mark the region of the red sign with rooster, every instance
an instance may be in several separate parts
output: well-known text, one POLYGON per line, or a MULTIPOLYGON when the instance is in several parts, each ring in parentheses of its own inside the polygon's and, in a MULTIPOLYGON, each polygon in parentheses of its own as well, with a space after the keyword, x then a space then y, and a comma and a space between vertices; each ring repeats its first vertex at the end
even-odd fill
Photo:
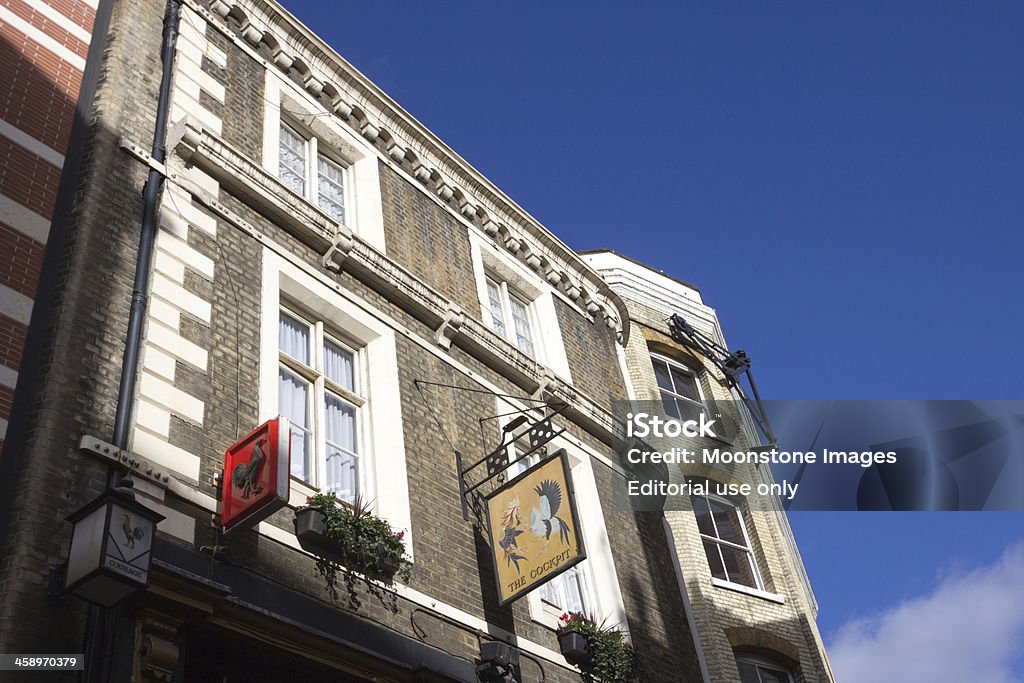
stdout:
POLYGON ((287 418, 279 417, 268 421, 254 430, 227 450, 221 486, 221 520, 225 533, 238 528, 250 528, 287 504, 289 496, 290 449, 290 426, 287 418))

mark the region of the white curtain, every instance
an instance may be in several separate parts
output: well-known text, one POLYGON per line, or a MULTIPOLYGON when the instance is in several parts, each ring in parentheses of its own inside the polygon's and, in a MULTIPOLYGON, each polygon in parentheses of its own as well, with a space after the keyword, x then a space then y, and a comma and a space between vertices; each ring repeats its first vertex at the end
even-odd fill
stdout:
POLYGON ((344 500, 353 501, 358 492, 358 466, 356 420, 356 409, 336 396, 326 395, 326 422, 327 454, 325 484, 326 489, 344 500))
POLYGON ((500 292, 497 284, 487 278, 486 284, 492 321, 492 326, 495 331, 504 337, 506 334, 506 329, 500 292))
POLYGON ((318 159, 318 202, 320 207, 333 218, 341 223, 345 223, 343 172, 342 168, 321 156, 318 159))
POLYGON ((532 342, 532 335, 529 323, 528 312, 526 305, 514 297, 510 297, 510 306, 514 323, 516 338, 516 345, 524 352, 532 357, 534 354, 534 350, 532 342))
POLYGON ((311 365, 310 360, 310 330, 308 325, 281 311, 279 329, 279 349, 286 354, 307 365, 311 365))
POLYGON ((279 367, 279 411, 293 423, 291 442, 291 474, 308 482, 312 475, 309 430, 310 426, 309 401, 309 385, 306 381, 279 367))
POLYGON ((324 344, 324 373, 326 377, 338 385, 355 393, 354 380, 354 361, 353 354, 328 340, 324 344))
POLYGON ((305 175, 306 141, 288 127, 282 124, 280 131, 279 154, 279 176, 283 183, 293 191, 300 195, 305 195, 305 175))

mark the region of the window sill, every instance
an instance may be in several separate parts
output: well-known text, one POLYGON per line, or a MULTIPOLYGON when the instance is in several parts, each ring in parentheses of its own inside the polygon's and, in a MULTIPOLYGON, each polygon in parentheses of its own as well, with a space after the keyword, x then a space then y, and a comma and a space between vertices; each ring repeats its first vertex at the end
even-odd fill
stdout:
POLYGON ((539 606, 535 607, 531 605, 531 619, 534 623, 556 632, 560 624, 559 622, 562 612, 557 612, 554 607, 542 602, 539 606))
POLYGON ((762 599, 779 604, 785 604, 785 597, 781 595, 757 589, 712 577, 712 585, 721 588, 734 591, 762 599))
POLYGON ((306 505, 306 499, 321 492, 320 490, 291 475, 289 476, 289 505, 293 507, 300 507, 306 505))

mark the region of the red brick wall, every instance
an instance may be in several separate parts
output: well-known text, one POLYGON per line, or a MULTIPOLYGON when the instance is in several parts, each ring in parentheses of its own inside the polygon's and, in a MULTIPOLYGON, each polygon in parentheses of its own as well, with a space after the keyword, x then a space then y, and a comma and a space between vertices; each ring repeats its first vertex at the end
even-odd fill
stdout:
MULTIPOLYGON (((45 220, 51 219, 62 169, 57 163, 66 152, 82 78, 81 66, 88 52, 88 34, 95 18, 95 10, 79 0, 0 0, 0 7, 16 17, 0 23, 0 210, 0 306, 0 364, 19 373, 27 328, 23 296, 33 300, 37 288, 45 245, 37 225, 20 225, 16 217, 30 211, 45 220)), ((13 397, 12 372, 0 373, 0 420, 9 419, 13 397)), ((0 423, 0 451, 5 437, 6 423, 0 423)))

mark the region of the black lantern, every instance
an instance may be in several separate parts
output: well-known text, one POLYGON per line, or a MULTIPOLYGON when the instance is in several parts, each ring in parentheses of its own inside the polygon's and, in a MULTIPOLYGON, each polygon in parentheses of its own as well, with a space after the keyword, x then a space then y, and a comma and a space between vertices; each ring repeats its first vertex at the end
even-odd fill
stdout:
POLYGON ((127 495, 113 490, 109 490, 66 518, 74 525, 69 555, 65 589, 86 600, 105 607, 112 606, 131 593, 148 586, 153 540, 157 523, 165 518, 127 495))

